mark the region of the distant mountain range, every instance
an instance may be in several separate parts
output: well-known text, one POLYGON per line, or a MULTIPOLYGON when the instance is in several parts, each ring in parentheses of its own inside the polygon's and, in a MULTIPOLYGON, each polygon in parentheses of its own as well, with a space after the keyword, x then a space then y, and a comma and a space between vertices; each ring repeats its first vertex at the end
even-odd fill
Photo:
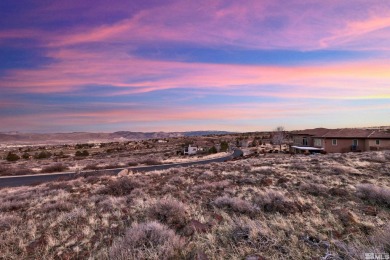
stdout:
POLYGON ((159 139, 163 138, 178 137, 205 136, 203 135, 220 135, 233 133, 234 132, 220 131, 200 131, 178 132, 141 132, 119 131, 118 132, 108 133, 95 133, 83 132, 61 133, 47 133, 43 134, 33 133, 24 133, 14 132, 0 133, 0 144, 21 144, 52 143, 76 143, 99 142, 121 141, 132 140, 159 139))

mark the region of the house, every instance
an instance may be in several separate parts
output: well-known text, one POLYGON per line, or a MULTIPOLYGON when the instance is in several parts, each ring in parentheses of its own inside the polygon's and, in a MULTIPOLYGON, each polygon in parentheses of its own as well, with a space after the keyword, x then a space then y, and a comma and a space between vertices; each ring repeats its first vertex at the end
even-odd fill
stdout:
POLYGON ((186 155, 195 155, 197 153, 198 149, 198 148, 199 147, 195 146, 188 145, 188 147, 185 147, 183 150, 183 154, 186 155))
POLYGON ((292 145, 290 145, 290 152, 298 153, 307 152, 315 153, 316 152, 342 153, 347 152, 352 152, 376 150, 390 149, 390 133, 384 131, 368 129, 351 129, 353 128, 335 129, 318 128, 314 129, 310 129, 299 131, 295 131, 291 133, 293 141, 292 145))

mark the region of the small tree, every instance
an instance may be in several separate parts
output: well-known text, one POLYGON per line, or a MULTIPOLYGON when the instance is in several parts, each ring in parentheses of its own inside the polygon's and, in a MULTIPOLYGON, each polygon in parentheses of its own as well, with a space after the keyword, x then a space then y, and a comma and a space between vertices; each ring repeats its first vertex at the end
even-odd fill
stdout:
POLYGON ((272 136, 272 144, 279 145, 280 149, 280 151, 282 150, 281 147, 282 145, 285 141, 286 137, 285 128, 282 126, 278 126, 277 129, 276 127, 272 136))
POLYGON ((226 141, 222 141, 221 144, 221 146, 220 151, 225 152, 228 150, 229 146, 229 145, 226 141))
POLYGON ((207 151, 211 154, 212 153, 217 153, 218 152, 215 146, 213 146, 207 151))
POLYGON ((37 159, 46 159, 51 157, 52 155, 50 152, 46 151, 41 151, 38 155, 37 153, 33 156, 37 159))
POLYGON ((24 154, 23 152, 22 158, 26 160, 28 160, 30 158, 30 154, 26 152, 24 154))
POLYGON ((89 155, 89 152, 87 150, 83 150, 82 152, 78 150, 77 152, 76 150, 75 156, 80 157, 85 157, 89 155))
POLYGON ((258 145, 258 143, 256 139, 255 138, 251 144, 251 147, 257 147, 258 145))
POLYGON ((20 159, 20 158, 17 154, 10 152, 9 152, 6 158, 7 161, 16 161, 20 159))

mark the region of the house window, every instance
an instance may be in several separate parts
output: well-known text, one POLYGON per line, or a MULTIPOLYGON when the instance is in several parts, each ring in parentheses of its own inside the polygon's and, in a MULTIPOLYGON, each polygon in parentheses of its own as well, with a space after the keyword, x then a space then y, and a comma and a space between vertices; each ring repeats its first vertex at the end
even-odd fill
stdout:
POLYGON ((306 146, 308 145, 308 141, 306 137, 303 137, 302 142, 303 145, 306 146))
POLYGON ((322 146, 322 140, 320 139, 314 139, 314 146, 322 146))
POLYGON ((332 144, 333 146, 337 146, 337 139, 332 139, 332 144))
POLYGON ((380 145, 380 140, 378 139, 375 141, 376 145, 380 145))
POLYGON ((356 147, 358 146, 358 141, 359 140, 355 139, 352 141, 352 145, 356 147))

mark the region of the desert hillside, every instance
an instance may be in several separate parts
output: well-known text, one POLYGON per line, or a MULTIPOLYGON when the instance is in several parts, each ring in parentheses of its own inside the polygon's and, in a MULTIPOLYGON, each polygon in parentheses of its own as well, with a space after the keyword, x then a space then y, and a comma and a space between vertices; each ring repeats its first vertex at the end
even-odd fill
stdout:
POLYGON ((334 154, 311 156, 297 156, 269 154, 222 163, 173 169, 147 173, 132 173, 122 177, 92 176, 43 184, 31 187, 5 188, 0 190, 0 250, 2 259, 204 259, 364 259, 364 253, 376 252, 381 253, 390 252, 390 151, 364 153, 334 154))
POLYGON ((47 134, 39 133, 0 133, 0 147, 10 145, 21 145, 54 144, 64 144, 62 143, 70 144, 86 142, 94 143, 105 142, 135 140, 142 140, 160 138, 170 138, 177 137, 215 135, 228 134, 231 132, 221 131, 200 131, 178 132, 141 132, 121 131, 108 133, 79 132, 65 133, 45 133, 47 134))

